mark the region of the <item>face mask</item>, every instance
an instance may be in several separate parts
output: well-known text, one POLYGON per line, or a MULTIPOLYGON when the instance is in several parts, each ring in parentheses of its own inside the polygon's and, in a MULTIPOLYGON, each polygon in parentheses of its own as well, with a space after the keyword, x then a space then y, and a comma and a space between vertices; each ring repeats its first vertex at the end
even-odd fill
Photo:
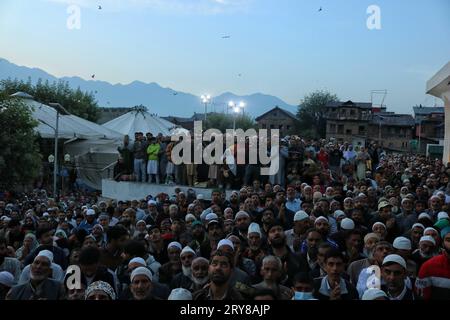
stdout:
POLYGON ((309 300, 313 299, 313 293, 311 292, 298 292, 296 291, 294 296, 294 300, 309 300))

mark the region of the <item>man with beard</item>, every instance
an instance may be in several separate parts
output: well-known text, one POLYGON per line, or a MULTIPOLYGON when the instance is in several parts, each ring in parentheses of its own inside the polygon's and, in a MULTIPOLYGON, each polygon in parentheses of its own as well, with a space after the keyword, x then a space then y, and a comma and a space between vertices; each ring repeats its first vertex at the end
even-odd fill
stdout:
POLYGON ((160 300, 153 296, 152 291, 153 286, 152 283, 152 274, 150 270, 144 267, 139 267, 134 269, 130 277, 131 282, 130 286, 130 290, 132 294, 132 300, 160 300))
POLYGON ((37 231, 36 235, 39 241, 40 245, 31 253, 27 256, 24 262, 25 266, 31 263, 40 251, 44 250, 48 250, 52 252, 54 257, 54 263, 60 265, 63 270, 67 269, 68 264, 68 260, 64 251, 60 248, 56 246, 53 246, 53 230, 49 228, 45 227, 40 227, 37 231))
POLYGON ((381 279, 383 284, 382 286, 382 290, 385 291, 390 301, 391 300, 414 300, 414 296, 412 290, 408 288, 405 282, 407 277, 406 262, 400 255, 394 254, 386 256, 383 262, 381 270, 381 279))
POLYGON ((450 227, 446 227, 441 232, 443 253, 430 259, 423 264, 419 271, 416 283, 417 294, 425 300, 450 300, 450 227))
POLYGON ((185 289, 187 289, 193 293, 203 288, 203 287, 209 280, 208 271, 209 265, 209 261, 206 259, 202 257, 196 257, 192 262, 191 266, 192 274, 191 278, 192 282, 190 287, 185 289))
POLYGON ((438 213, 442 211, 442 202, 440 198, 438 196, 434 195, 429 199, 429 208, 426 212, 429 214, 432 219, 436 219, 438 214, 438 213))
POLYGON ((240 189, 239 194, 239 199, 240 203, 244 203, 247 198, 248 193, 246 188, 244 187, 240 189))
POLYGON ((282 265, 281 261, 278 257, 272 256, 267 256, 262 260, 261 276, 263 277, 263 281, 257 284, 253 285, 254 289, 261 290, 269 289, 273 291, 279 300, 289 300, 293 297, 293 293, 291 289, 278 283, 282 274, 282 265))
POLYGON ((230 196, 230 198, 229 202, 230 202, 229 206, 233 211, 234 215, 235 214, 239 211, 239 196, 238 192, 234 191, 233 191, 230 196))
POLYGON ((182 249, 182 245, 178 242, 174 242, 169 243, 167 247, 167 251, 169 262, 163 264, 159 270, 160 275, 159 276, 160 282, 169 285, 175 275, 182 271, 182 266, 180 256, 182 249))
POLYGON ((237 248, 235 248, 233 242, 229 239, 223 239, 218 242, 217 250, 220 250, 225 253, 233 257, 233 270, 229 282, 229 286, 233 286, 237 283, 241 283, 246 285, 250 285, 251 281, 249 274, 247 273, 237 265, 234 263, 236 262, 237 248))
POLYGON ((347 269, 347 273, 349 276, 352 284, 356 285, 359 275, 362 269, 366 268, 372 265, 371 259, 373 259, 373 250, 376 245, 380 240, 379 235, 374 233, 368 233, 364 238, 364 247, 363 252, 366 258, 351 262, 347 269))
POLYGON ((312 272, 318 269, 318 263, 317 258, 318 248, 321 243, 324 243, 320 233, 316 229, 312 228, 306 231, 306 237, 304 243, 306 246, 306 250, 299 254, 306 260, 308 266, 308 270, 312 272))
POLYGON ((280 224, 273 224, 268 231, 268 242, 270 246, 269 253, 281 259, 284 269, 281 279, 282 284, 288 287, 292 286, 292 281, 296 273, 301 272, 307 272, 308 268, 307 264, 304 258, 296 254, 290 250, 286 243, 286 237, 283 228, 280 224))
POLYGON ((162 222, 162 219, 167 218, 168 218, 168 213, 167 216, 161 217, 165 214, 161 214, 161 216, 158 216, 157 206, 157 202, 154 200, 149 200, 147 203, 147 212, 141 219, 145 221, 147 225, 153 225, 157 224, 158 220, 158 217, 162 222))
POLYGON ((273 210, 269 209, 265 209, 267 210, 263 211, 261 220, 262 224, 262 228, 261 233, 262 231, 262 236, 263 244, 267 238, 268 232, 270 228, 274 223, 275 225, 275 216, 273 210))
POLYGON ((63 298, 64 292, 60 282, 48 278, 51 273, 51 260, 46 256, 45 252, 39 252, 31 264, 30 275, 30 280, 23 284, 12 287, 7 295, 6 300, 59 300, 63 298))
POLYGON ((174 276, 170 284, 170 289, 178 288, 182 288, 189 289, 192 285, 192 270, 191 268, 192 262, 196 255, 194 250, 188 246, 183 248, 180 254, 180 256, 182 267, 182 271, 174 276))
POLYGON ((128 231, 124 227, 120 225, 115 225, 117 226, 110 227, 107 232, 107 244, 105 248, 101 249, 100 264, 113 271, 122 263, 122 259, 121 255, 125 242, 129 239, 129 235, 128 231))
POLYGON ((403 234, 410 230, 413 224, 417 221, 418 215, 420 212, 418 213, 414 211, 414 205, 413 200, 407 197, 406 197, 402 199, 401 204, 401 213, 397 215, 396 216, 397 224, 399 228, 400 233, 403 234))
POLYGON ((244 249, 242 256, 246 258, 251 259, 254 263, 256 267, 256 277, 258 277, 259 271, 262 264, 262 260, 266 255, 262 247, 262 235, 260 227, 257 223, 250 223, 248 231, 248 247, 244 249))
POLYGON ((202 256, 206 258, 209 258, 211 254, 211 251, 216 250, 219 242, 223 237, 223 227, 221 223, 217 220, 210 220, 208 223, 207 228, 208 236, 205 240, 201 245, 200 249, 201 255, 202 256))
POLYGON ((367 284, 369 277, 376 273, 377 268, 381 269, 382 264, 385 257, 393 253, 393 248, 391 243, 384 241, 380 241, 375 245, 373 252, 373 257, 368 259, 367 263, 369 266, 361 270, 359 274, 358 279, 356 283, 356 287, 358 291, 360 298, 368 288, 367 284))
POLYGON ((293 221, 294 225, 292 229, 285 231, 286 238, 287 244, 293 252, 300 250, 300 246, 306 236, 306 232, 310 227, 310 219, 308 214, 304 211, 299 211, 295 213, 293 221))
POLYGON ((343 278, 342 275, 345 267, 343 254, 335 249, 330 250, 325 257, 325 270, 327 274, 326 276, 314 280, 314 292, 313 294, 316 299, 323 300, 354 300, 358 299, 358 293, 352 284, 343 278))
MULTIPOLYGON (((317 231, 322 236, 322 240, 327 242, 335 248, 338 248, 338 244, 329 237, 330 229, 329 219, 323 216, 320 216, 314 220, 314 227, 317 231)), ((305 253, 306 251, 306 245, 305 241, 304 241, 301 248, 301 253, 305 253)))
POLYGON ((246 248, 247 244, 247 232, 251 221, 250 217, 248 213, 244 211, 239 211, 236 215, 234 220, 235 226, 235 227, 232 233, 237 236, 238 236, 241 241, 246 248))
POLYGON ((243 300, 243 298, 239 292, 235 288, 229 284, 230 277, 234 268, 233 263, 233 257, 227 253, 217 249, 211 257, 208 272, 210 283, 200 290, 193 294, 193 300, 243 300))
POLYGON ((427 261, 433 257, 435 256, 436 247, 436 243, 433 237, 429 236, 422 236, 419 241, 419 248, 414 251, 411 256, 411 259, 415 262, 417 266, 417 270, 420 270, 421 266, 427 261))
POLYGON ((343 200, 344 211, 348 217, 351 214, 354 208, 353 199, 349 197, 348 197, 343 200))
POLYGON ((189 245, 194 251, 198 252, 200 251, 200 247, 201 245, 205 240, 206 239, 204 230, 203 225, 200 220, 194 220, 191 224, 192 241, 189 245))
POLYGON ((8 249, 7 248, 7 242, 5 238, 0 238, 0 271, 6 271, 13 275, 14 277, 14 284, 18 283, 21 272, 21 265, 19 260, 15 258, 8 257, 7 254, 8 249))

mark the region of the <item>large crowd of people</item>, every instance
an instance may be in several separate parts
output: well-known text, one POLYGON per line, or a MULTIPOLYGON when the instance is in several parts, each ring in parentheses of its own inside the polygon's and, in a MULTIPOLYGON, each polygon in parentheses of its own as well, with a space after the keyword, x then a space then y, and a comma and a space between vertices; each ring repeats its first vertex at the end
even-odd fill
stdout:
POLYGON ((0 197, 0 299, 17 300, 41 299, 98 300, 404 300, 450 299, 450 165, 418 155, 399 155, 386 152, 374 143, 366 147, 322 140, 312 141, 293 136, 282 139, 280 149, 280 170, 275 176, 259 176, 259 165, 250 164, 238 165, 237 174, 229 174, 227 165, 208 166, 200 165, 172 165, 170 158, 171 142, 164 138, 137 134, 134 144, 126 138, 119 150, 121 157, 115 171, 116 179, 194 185, 203 179, 216 188, 209 194, 196 193, 193 189, 183 192, 174 185, 172 194, 159 193, 128 201, 102 200, 95 194, 74 192, 53 200, 42 188, 26 193, 3 192, 0 197), (225 195, 227 187, 236 190, 225 195))

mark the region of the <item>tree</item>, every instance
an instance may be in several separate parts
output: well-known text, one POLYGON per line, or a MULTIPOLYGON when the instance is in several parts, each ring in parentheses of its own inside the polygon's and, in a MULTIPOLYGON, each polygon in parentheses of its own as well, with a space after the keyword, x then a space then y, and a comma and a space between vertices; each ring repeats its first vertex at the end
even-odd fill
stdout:
POLYGON ((75 115, 94 122, 99 118, 99 108, 92 92, 83 92, 79 87, 75 90, 69 87, 68 82, 60 80, 51 84, 46 79, 44 83, 40 78, 34 86, 29 78, 27 82, 16 79, 13 80, 9 78, 0 81, 0 91, 7 95, 10 95, 20 91, 27 93, 33 96, 35 100, 46 105, 52 102, 59 102, 66 110, 75 115))
POLYGON ((34 130, 38 123, 32 117, 31 111, 28 108, 20 99, 10 97, 4 93, 0 93, 0 126, 2 130, 0 137, 0 145, 3 145, 0 149, 0 188, 10 190, 18 186, 23 186, 31 182, 38 176, 41 164, 41 158, 37 141, 37 135, 34 130))
POLYGON ((315 91, 305 96, 298 107, 297 117, 298 121, 297 128, 300 134, 306 137, 313 138, 324 138, 326 134, 326 119, 323 117, 326 110, 326 105, 331 102, 338 101, 338 96, 327 91, 315 91))
MULTIPOLYGON (((227 129, 233 129, 233 115, 217 113, 208 114, 207 120, 203 124, 203 130, 212 129, 217 129, 223 133, 225 133, 227 129)), ((236 116, 236 129, 243 129, 244 131, 250 128, 256 128, 256 125, 253 119, 247 115, 242 115, 236 116)))

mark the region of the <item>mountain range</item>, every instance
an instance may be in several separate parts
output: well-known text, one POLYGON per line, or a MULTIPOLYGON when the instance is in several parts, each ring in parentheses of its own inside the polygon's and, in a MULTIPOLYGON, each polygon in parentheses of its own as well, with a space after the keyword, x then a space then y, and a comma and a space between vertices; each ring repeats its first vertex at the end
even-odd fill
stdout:
MULTIPOLYGON (((58 78, 38 68, 33 68, 17 65, 5 59, 0 58, 0 79, 13 78, 26 81, 31 78, 32 83, 36 83, 39 78, 52 82, 60 80, 67 81, 70 87, 75 89, 79 86, 81 90, 93 92, 100 107, 131 107, 142 104, 148 108, 149 112, 158 114, 160 116, 169 116, 190 117, 195 112, 200 113, 204 113, 204 106, 199 97, 190 93, 180 92, 170 88, 165 88, 154 82, 150 83, 146 83, 139 81, 134 81, 128 84, 112 84, 106 81, 92 80, 86 80, 79 77, 64 77, 58 78)), ((296 113, 297 107, 286 103, 281 99, 275 96, 261 93, 256 93, 240 96, 230 92, 226 92, 212 98, 207 111, 225 112, 229 101, 244 101, 246 105, 244 111, 252 117, 256 117, 266 112, 276 106, 278 106, 291 112, 296 113)))

